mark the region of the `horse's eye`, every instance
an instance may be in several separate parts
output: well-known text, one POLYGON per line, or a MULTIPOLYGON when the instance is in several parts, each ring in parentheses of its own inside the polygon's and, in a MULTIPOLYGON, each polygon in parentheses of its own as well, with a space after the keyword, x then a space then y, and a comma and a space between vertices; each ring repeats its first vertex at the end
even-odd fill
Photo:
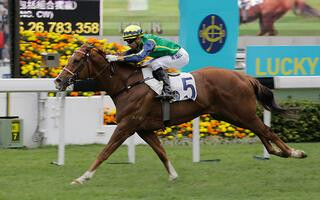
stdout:
POLYGON ((77 63, 81 62, 79 61, 81 60, 75 60, 72 62, 77 63))

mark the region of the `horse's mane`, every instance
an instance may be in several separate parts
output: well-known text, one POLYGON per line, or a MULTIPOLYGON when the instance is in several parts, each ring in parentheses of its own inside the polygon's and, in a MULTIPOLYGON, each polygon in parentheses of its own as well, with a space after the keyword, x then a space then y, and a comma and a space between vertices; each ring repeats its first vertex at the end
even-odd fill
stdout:
POLYGON ((103 47, 96 45, 93 43, 86 43, 83 45, 85 45, 91 48, 95 48, 96 49, 98 53, 105 55, 104 56, 108 54, 111 54, 109 53, 105 51, 104 51, 103 47))

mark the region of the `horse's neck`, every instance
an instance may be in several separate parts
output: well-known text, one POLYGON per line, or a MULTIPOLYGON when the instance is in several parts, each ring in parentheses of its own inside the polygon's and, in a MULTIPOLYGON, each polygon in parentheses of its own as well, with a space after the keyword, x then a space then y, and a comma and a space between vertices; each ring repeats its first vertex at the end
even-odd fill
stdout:
POLYGON ((122 62, 118 62, 115 67, 114 70, 114 75, 117 75, 119 79, 120 79, 126 84, 127 81, 129 77, 131 77, 138 69, 135 65, 122 62))
POLYGON ((115 95, 121 90, 128 85, 128 78, 130 78, 134 74, 137 69, 136 67, 130 65, 125 63, 118 62, 113 66, 114 71, 113 73, 111 69, 109 69, 104 73, 97 77, 97 78, 101 85, 103 90, 107 92, 110 96, 114 96, 115 95))

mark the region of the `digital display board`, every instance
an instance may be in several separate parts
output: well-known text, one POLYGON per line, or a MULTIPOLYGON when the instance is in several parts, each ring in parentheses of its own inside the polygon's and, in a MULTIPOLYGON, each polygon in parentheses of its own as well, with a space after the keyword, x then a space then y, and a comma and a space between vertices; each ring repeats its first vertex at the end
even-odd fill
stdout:
POLYGON ((45 31, 66 34, 93 35, 100 35, 101 31, 100 12, 100 0, 20 0, 20 30, 28 30, 38 32, 43 32, 45 31))

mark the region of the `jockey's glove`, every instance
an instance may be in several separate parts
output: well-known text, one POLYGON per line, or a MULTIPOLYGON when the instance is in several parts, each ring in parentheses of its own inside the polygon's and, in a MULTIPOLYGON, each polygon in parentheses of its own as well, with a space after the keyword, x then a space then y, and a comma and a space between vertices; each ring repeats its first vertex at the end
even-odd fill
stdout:
POLYGON ((118 56, 114 55, 106 55, 106 60, 107 58, 108 62, 113 62, 118 60, 118 56))

